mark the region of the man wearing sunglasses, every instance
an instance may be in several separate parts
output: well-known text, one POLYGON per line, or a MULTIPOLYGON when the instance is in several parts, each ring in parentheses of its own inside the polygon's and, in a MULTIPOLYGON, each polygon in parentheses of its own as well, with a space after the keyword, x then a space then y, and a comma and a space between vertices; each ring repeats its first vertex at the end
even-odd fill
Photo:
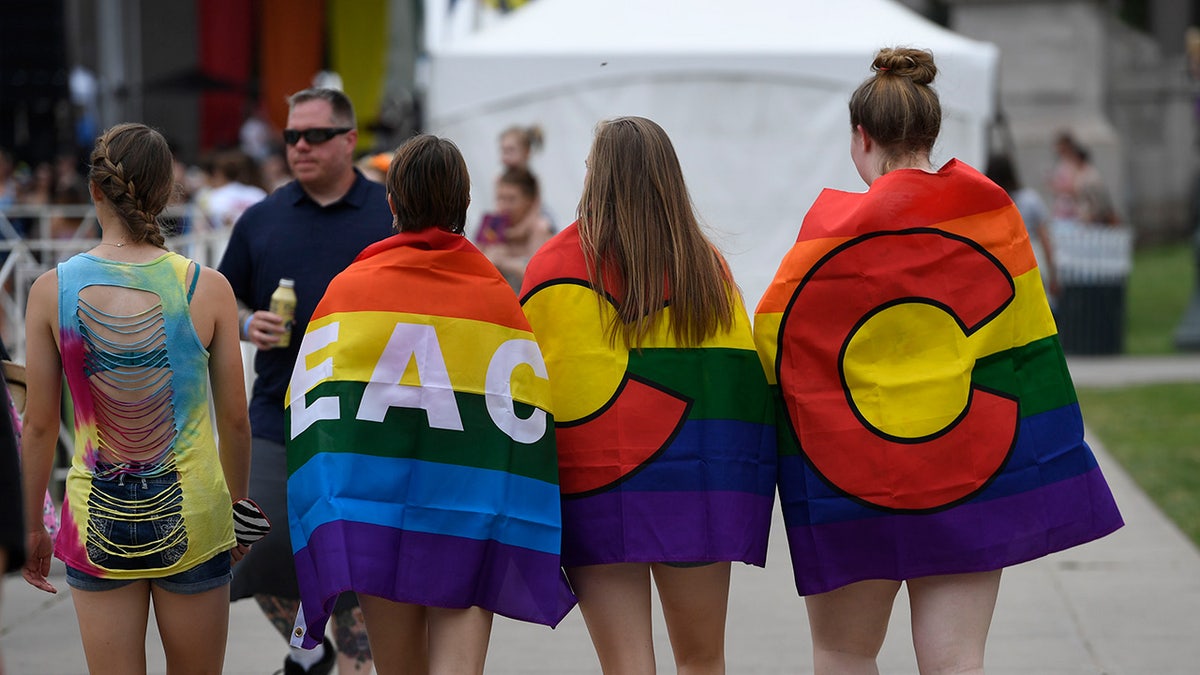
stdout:
MULTIPOLYGON (((392 234, 392 219, 383 186, 368 180, 352 166, 357 134, 353 105, 341 90, 306 89, 290 97, 287 126, 283 134, 289 167, 295 179, 247 210, 236 223, 219 269, 229 280, 241 306, 242 338, 256 346, 255 380, 249 408, 253 439, 250 495, 270 517, 273 528, 235 568, 231 592, 234 600, 253 596, 285 640, 289 639, 300 600, 290 541, 286 500, 287 465, 284 443, 284 395, 308 321, 332 278, 350 264, 364 247, 392 234), (276 347, 284 328, 281 317, 268 311, 270 297, 282 278, 294 279, 297 302, 289 347, 276 347)), ((354 594, 345 594, 336 606, 333 621, 337 652, 329 640, 312 652, 292 648, 284 663, 283 675, 327 675, 337 660, 340 674, 370 672, 372 664, 364 627, 354 594)))

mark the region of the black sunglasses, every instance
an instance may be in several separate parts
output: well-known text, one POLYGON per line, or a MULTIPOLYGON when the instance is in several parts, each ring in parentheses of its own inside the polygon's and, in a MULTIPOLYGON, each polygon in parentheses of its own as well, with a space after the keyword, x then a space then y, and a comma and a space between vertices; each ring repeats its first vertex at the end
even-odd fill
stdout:
POLYGON ((352 131, 354 127, 339 127, 337 128, 311 128, 303 130, 285 129, 283 132, 283 137, 287 145, 296 145, 302 137, 309 145, 316 145, 324 143, 339 135, 352 131))

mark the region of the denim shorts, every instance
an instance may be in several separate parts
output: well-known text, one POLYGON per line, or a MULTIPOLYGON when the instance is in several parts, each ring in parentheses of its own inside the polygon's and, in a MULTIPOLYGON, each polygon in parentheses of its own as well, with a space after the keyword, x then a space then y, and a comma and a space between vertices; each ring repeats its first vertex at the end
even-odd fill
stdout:
MULTIPOLYGON (((222 551, 206 561, 187 570, 163 577, 145 579, 167 591, 179 594, 198 594, 229 584, 232 578, 230 553, 226 551, 222 551)), ((142 579, 110 579, 93 576, 68 565, 66 569, 67 583, 74 589, 85 591, 103 591, 114 590, 131 584, 142 579)))
POLYGON ((151 476, 122 475, 111 464, 97 463, 88 498, 88 517, 85 532, 85 550, 89 561, 104 569, 135 573, 133 578, 116 579, 96 577, 67 565, 67 582, 73 588, 86 591, 101 591, 119 588, 144 578, 171 592, 183 594, 201 593, 229 583, 231 579, 231 558, 226 550, 187 570, 163 577, 153 577, 135 574, 145 570, 161 570, 175 565, 188 552, 189 540, 182 513, 183 494, 178 473, 173 471, 151 476))
POLYGON ((111 465, 97 463, 96 474, 92 477, 88 498, 88 516, 85 533, 86 554, 90 562, 104 569, 125 571, 158 570, 172 567, 187 553, 189 543, 183 515, 183 494, 178 472, 172 471, 152 476, 110 475, 111 465))

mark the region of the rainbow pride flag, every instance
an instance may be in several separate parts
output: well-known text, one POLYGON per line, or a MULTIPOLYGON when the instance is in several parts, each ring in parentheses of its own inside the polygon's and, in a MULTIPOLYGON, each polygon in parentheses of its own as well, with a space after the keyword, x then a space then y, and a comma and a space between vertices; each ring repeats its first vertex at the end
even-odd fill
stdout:
POLYGON ((1116 505, 1084 436, 1080 411, 1028 237, 1017 210, 1005 192, 965 164, 953 160, 935 175, 909 169, 887 173, 864 194, 826 190, 819 196, 756 311, 755 334, 759 352, 777 390, 780 409, 780 494, 798 590, 803 595, 825 592, 859 580, 907 578, 998 569, 1099 538, 1123 525, 1116 505))
POLYGON ((310 648, 321 642, 326 622, 339 593, 350 590, 400 602, 451 608, 477 606, 512 618, 555 626, 575 603, 560 567, 561 515, 549 385, 542 355, 509 285, 484 256, 463 237, 438 230, 399 234, 368 247, 329 287, 306 330, 287 396, 288 514, 302 605, 293 644, 310 648))
POLYGON ((671 338, 669 305, 641 350, 631 351, 606 337, 618 295, 608 288, 602 300, 590 286, 576 226, 570 226, 541 248, 530 263, 523 282, 522 304, 545 355, 553 396, 563 502, 563 564, 569 566, 622 562, 687 562, 738 561, 763 566, 777 475, 773 407, 765 376, 755 351, 749 319, 739 297, 732 331, 714 336, 696 348, 679 348, 671 338))

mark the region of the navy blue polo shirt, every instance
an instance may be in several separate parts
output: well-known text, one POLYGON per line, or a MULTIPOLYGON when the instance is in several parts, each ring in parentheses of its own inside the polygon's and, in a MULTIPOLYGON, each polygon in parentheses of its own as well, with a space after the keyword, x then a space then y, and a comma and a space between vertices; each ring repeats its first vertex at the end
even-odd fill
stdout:
POLYGON ((254 367, 257 375, 248 409, 253 435, 283 444, 284 397, 301 341, 312 314, 331 280, 349 265, 366 246, 392 235, 392 219, 383 185, 370 181, 355 169, 355 182, 342 199, 323 207, 311 199, 296 180, 286 184, 244 212, 235 225, 218 269, 229 281, 237 298, 253 310, 268 309, 270 298, 281 278, 294 278, 297 303, 290 347, 256 352, 254 367))

